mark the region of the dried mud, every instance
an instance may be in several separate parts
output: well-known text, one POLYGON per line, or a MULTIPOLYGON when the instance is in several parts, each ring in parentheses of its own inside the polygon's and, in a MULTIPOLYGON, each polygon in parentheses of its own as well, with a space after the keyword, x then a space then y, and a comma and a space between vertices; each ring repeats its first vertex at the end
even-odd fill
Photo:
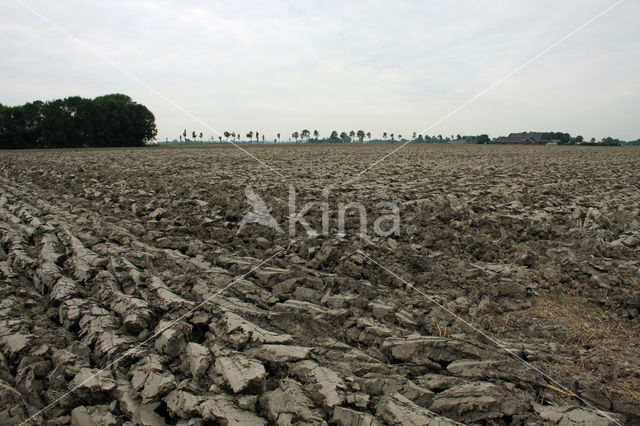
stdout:
POLYGON ((245 148, 283 175, 284 179, 234 147, 6 152, 0 154, 0 418, 2 424, 181 424, 321 424, 356 425, 399 424, 638 424, 640 420, 640 218, 640 150, 625 148, 450 146, 407 146, 355 180, 349 180, 397 145, 250 147, 245 148), (368 233, 360 236, 358 218, 348 214, 345 235, 339 234, 333 215, 330 235, 308 236, 300 227, 293 238, 253 223, 238 232, 239 221, 250 209, 244 197, 247 184, 262 197, 283 229, 287 229, 289 185, 295 186, 297 211, 307 200, 317 203, 304 217, 319 230, 323 200, 334 210, 339 202, 361 202, 370 214, 368 233), (400 236, 379 237, 371 230, 379 202, 396 202, 400 208, 400 236))

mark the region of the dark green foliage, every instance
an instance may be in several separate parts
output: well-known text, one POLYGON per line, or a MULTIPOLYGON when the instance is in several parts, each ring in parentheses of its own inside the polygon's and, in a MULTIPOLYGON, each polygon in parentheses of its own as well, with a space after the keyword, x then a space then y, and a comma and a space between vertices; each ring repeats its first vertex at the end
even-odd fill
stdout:
POLYGON ((569 133, 559 132, 542 132, 542 141, 551 141, 556 140, 560 144, 570 144, 574 143, 569 133))
POLYGON ((111 94, 90 99, 71 97, 44 102, 37 101, 20 106, 10 107, 0 105, 0 149, 45 148, 101 147, 143 146, 145 142, 152 140, 157 134, 154 115, 144 106, 133 101, 128 96, 121 94, 111 94))
POLYGON ((622 145, 622 142, 620 140, 612 138, 613 137, 604 137, 601 142, 601 145, 610 146, 618 146, 622 145))
POLYGON ((482 135, 478 135, 475 140, 477 144, 487 144, 491 142, 491 141, 488 135, 486 134, 480 134, 482 135))

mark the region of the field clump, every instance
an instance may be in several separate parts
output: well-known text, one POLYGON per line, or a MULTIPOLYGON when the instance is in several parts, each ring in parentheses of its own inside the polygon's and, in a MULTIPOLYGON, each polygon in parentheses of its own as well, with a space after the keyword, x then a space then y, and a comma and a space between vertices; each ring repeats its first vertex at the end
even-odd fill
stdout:
POLYGON ((2 424, 18 424, 28 419, 35 424, 322 424, 357 425, 392 424, 638 424, 640 413, 640 151, 633 148, 408 145, 362 175, 356 175, 398 146, 362 144, 347 146, 246 146, 268 168, 234 146, 1 152, 0 160, 0 419, 2 424), (247 200, 247 186, 260 197, 283 232, 257 223, 239 224, 252 209, 247 200), (399 208, 399 232, 381 236, 374 231, 374 220, 390 212, 378 203, 392 203, 399 208), (303 216, 315 233, 297 225, 295 235, 290 234, 290 191, 294 190, 296 212, 313 203, 303 216), (357 211, 348 209, 341 229, 336 206, 360 202, 369 216, 365 235, 357 211))

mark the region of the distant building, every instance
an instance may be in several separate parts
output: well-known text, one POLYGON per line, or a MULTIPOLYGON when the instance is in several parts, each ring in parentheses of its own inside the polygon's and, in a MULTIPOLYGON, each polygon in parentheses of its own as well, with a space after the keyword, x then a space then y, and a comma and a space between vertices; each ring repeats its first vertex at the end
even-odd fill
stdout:
POLYGON ((521 133, 510 133, 509 136, 498 137, 494 143, 501 144, 544 144, 545 142, 542 137, 542 133, 538 132, 523 132, 521 133))
POLYGON ((447 143, 454 144, 466 144, 469 142, 465 139, 455 139, 457 140, 452 140, 447 143))

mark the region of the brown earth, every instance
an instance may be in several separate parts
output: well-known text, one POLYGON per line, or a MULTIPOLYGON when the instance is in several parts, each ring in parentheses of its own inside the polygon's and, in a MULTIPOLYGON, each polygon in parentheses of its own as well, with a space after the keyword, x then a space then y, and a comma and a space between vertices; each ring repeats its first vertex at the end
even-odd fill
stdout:
POLYGON ((640 420, 640 149, 624 148, 408 145, 357 179, 351 178, 399 145, 315 146, 244 146, 283 177, 233 147, 1 152, 0 162, 0 423, 53 424, 318 424, 363 425, 386 424, 638 424, 640 420), (254 223, 237 232, 241 218, 251 210, 244 195, 248 184, 265 201, 280 226, 287 231, 289 185, 296 187, 296 212, 308 201, 316 202, 304 216, 318 232, 322 224, 320 202, 329 203, 330 235, 308 236, 299 225, 294 238, 254 223), (388 212, 375 204, 394 201, 400 208, 400 236, 380 237, 373 232, 373 220, 388 212), (358 235, 359 219, 350 210, 344 235, 337 233, 337 203, 361 202, 370 216, 366 235, 358 235))

